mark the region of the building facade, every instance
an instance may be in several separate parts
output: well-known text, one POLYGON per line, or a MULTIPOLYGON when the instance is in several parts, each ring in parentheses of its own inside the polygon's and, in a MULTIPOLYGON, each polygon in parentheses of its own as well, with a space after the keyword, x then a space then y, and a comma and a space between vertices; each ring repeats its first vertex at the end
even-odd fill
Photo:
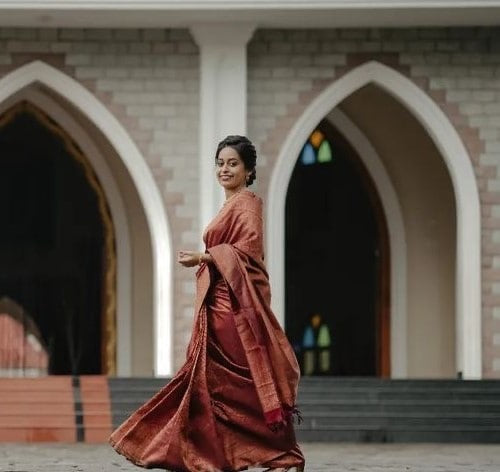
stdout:
POLYGON ((154 2, 156 10, 128 10, 119 2, 94 12, 75 1, 75 8, 6 8, 0 15, 0 152, 4 210, 8 216, 0 247, 2 266, 0 296, 12 299, 37 326, 42 343, 53 358, 48 372, 117 374, 125 376, 170 375, 182 364, 193 321, 194 272, 175 263, 177 250, 202 248, 202 229, 220 207, 223 197, 215 182, 213 160, 216 143, 227 134, 247 134, 259 151, 255 190, 265 202, 266 263, 270 273, 275 314, 285 327, 307 374, 374 375, 398 378, 499 378, 500 369, 500 29, 494 26, 500 7, 494 2, 467 9, 451 1, 445 10, 425 3, 403 9, 380 4, 347 12, 342 2, 259 4, 250 6, 235 0, 222 9, 211 2, 200 2, 196 10, 181 9, 177 2, 154 2))

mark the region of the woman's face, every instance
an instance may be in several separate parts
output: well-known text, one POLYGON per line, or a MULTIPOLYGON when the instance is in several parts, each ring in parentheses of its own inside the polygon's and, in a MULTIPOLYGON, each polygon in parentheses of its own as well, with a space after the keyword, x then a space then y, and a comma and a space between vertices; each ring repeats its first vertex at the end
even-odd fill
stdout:
POLYGON ((235 149, 231 147, 224 147, 219 153, 216 164, 216 174, 219 184, 226 190, 233 191, 237 191, 246 186, 246 180, 249 173, 245 168, 243 161, 235 149))

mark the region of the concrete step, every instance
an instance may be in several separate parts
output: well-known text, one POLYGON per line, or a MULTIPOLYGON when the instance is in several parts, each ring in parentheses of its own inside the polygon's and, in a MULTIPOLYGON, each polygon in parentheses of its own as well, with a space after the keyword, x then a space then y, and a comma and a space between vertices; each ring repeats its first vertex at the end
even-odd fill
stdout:
POLYGON ((76 440, 74 397, 72 378, 67 376, 53 376, 40 378, 0 378, 0 442, 52 442, 57 441, 72 442, 76 440))
MULTIPOLYGON (((491 442, 500 441, 500 381, 420 380, 396 380, 360 378, 303 377, 299 387, 298 404, 304 418, 303 423, 297 426, 298 436, 304 441, 447 441, 491 442)), ((113 425, 117 426, 159 390, 168 383, 168 379, 110 379, 109 383, 112 406, 113 425)))

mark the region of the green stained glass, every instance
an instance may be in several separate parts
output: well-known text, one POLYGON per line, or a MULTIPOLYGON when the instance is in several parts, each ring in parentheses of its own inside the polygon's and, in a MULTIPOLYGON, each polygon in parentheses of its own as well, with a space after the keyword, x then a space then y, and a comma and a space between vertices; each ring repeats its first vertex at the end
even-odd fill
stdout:
POLYGON ((330 332, 328 326, 324 323, 320 328, 319 330, 317 342, 318 347, 323 348, 325 348, 330 347, 331 343, 330 332))
POLYGON ((309 350, 304 353, 303 366, 303 374, 306 375, 311 375, 314 373, 315 367, 315 356, 313 351, 309 350))
POLYGON ((324 139, 320 146, 318 152, 318 162, 324 163, 326 162, 330 162, 332 159, 332 152, 331 147, 328 141, 324 139))
POLYGON ((319 363, 320 371, 323 373, 327 373, 330 369, 330 354, 329 350, 325 349, 320 352, 319 359, 319 363))

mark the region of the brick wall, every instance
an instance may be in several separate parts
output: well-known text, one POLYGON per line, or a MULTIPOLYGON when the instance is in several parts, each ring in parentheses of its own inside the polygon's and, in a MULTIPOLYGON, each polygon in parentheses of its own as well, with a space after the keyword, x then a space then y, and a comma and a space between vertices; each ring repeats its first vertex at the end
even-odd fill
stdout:
POLYGON ((471 157, 478 184, 482 209, 482 275, 483 369, 485 377, 500 377, 500 101, 500 28, 436 28, 432 29, 400 29, 298 30, 258 30, 248 46, 248 112, 249 134, 256 143, 260 152, 259 191, 266 198, 271 172, 281 146, 291 128, 308 104, 328 85, 356 66, 370 60, 376 60, 395 69, 410 79, 434 99, 457 129, 471 157))
MULTIPOLYGON (((199 61, 198 50, 188 31, 178 29, 168 30, 0 29, 0 77, 22 65, 36 59, 42 60, 70 75, 98 97, 123 125, 138 146, 150 167, 163 197, 167 210, 174 248, 196 249, 200 236, 197 218, 198 192, 198 141, 199 61)), ((174 292, 175 362, 178 367, 185 357, 185 349, 191 329, 193 316, 193 273, 174 265, 174 292)))
MULTIPOLYGON (((265 198, 272 168, 282 143, 291 127, 311 100, 330 83, 361 63, 370 60, 377 60, 394 68, 412 80, 435 100, 458 130, 471 156, 479 187, 482 207, 482 233, 483 343, 484 375, 500 378, 500 120, 500 29, 492 28, 436 29, 258 30, 248 46, 248 113, 249 133, 260 151, 257 189, 265 198)), ((0 29, 0 76, 34 59, 41 59, 69 74, 96 95, 116 116, 128 131, 147 160, 165 200, 174 247, 196 248, 201 232, 197 222, 198 183, 197 162, 199 63, 198 50, 187 30, 0 29)), ((191 272, 174 267, 174 289, 175 363, 178 367, 183 360, 192 322, 193 285, 191 272)))

